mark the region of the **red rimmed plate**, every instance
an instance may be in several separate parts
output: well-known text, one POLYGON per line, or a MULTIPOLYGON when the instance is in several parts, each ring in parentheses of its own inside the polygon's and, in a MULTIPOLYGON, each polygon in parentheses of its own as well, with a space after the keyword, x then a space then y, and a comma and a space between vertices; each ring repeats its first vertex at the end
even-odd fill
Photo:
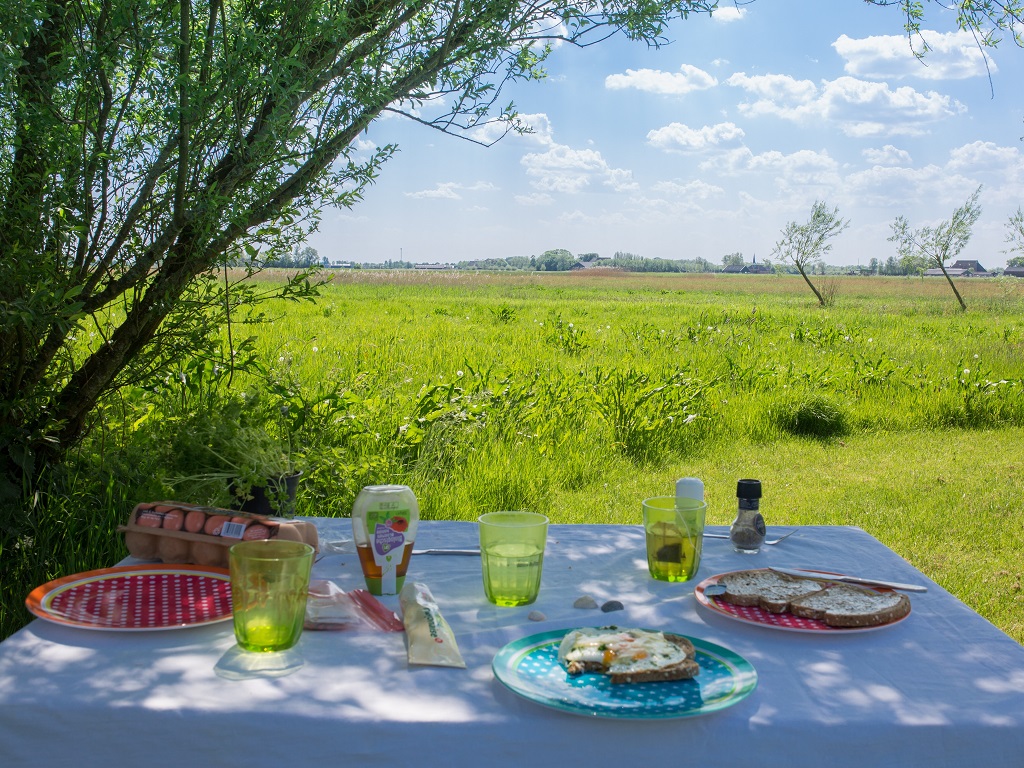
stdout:
POLYGON ((232 611, 229 573, 227 569, 190 565, 134 565, 95 570, 63 577, 39 586, 26 599, 26 608, 39 618, 59 624, 94 630, 117 631, 146 631, 198 627, 231 619, 232 611))
MULTIPOLYGON (((870 631, 891 627, 906 619, 910 614, 890 622, 868 627, 837 627, 828 625, 823 621, 798 617, 788 613, 775 614, 756 606, 739 606, 728 603, 713 595, 706 594, 706 589, 710 586, 715 585, 727 574, 723 573, 706 578, 695 586, 695 596, 698 603, 705 608, 721 616, 744 623, 758 625, 786 631, 817 634, 828 633, 838 633, 843 634, 870 631)), ((872 587, 861 587, 880 592, 891 592, 891 589, 872 587)))

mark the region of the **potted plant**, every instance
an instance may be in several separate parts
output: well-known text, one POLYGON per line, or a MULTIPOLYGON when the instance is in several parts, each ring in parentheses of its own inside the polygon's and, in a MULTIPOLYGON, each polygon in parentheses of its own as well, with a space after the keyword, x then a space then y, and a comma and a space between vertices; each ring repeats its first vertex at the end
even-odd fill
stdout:
POLYGON ((299 459, 292 449, 292 440, 286 420, 287 407, 282 408, 276 418, 254 397, 233 396, 225 399, 218 408, 173 419, 168 425, 171 458, 167 482, 179 495, 184 494, 197 502, 254 512, 287 516, 294 512, 295 498, 302 471, 299 459))

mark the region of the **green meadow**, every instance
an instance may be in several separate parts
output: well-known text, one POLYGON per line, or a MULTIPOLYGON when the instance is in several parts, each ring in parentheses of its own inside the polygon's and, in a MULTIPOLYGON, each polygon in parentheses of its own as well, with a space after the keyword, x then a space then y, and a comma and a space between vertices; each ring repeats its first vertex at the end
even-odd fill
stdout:
POLYGON ((3 552, 5 589, 0 638, 28 619, 20 604, 30 587, 59 575, 112 564, 125 554, 117 527, 136 503, 164 498, 223 504, 223 483, 202 482, 189 431, 236 416, 270 433, 303 475, 295 512, 304 515, 346 516, 361 486, 386 482, 408 484, 417 493, 424 518, 473 520, 485 510, 525 508, 546 513, 554 523, 637 523, 642 498, 671 492, 675 478, 689 474, 705 479, 712 525, 731 522, 736 479, 761 478, 768 525, 835 524, 861 526, 1015 638, 1024 642, 1024 526, 1020 501, 1024 488, 1024 283, 1011 278, 962 280, 958 285, 969 309, 962 313, 944 280, 916 278, 828 277, 836 303, 822 310, 799 277, 702 274, 634 275, 604 271, 506 274, 358 271, 335 272, 316 302, 274 304, 263 321, 235 325, 232 339, 250 337, 264 368, 233 374, 207 361, 183 361, 181 370, 151 387, 127 390, 108 406, 84 446, 27 507, 28 527, 13 551, 3 552))

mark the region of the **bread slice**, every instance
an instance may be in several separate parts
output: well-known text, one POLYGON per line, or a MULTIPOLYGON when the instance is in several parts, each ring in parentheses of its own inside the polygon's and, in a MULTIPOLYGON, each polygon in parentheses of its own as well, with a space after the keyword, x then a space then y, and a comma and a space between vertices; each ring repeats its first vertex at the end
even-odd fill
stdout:
POLYGON ((685 653, 686 658, 672 664, 649 670, 623 671, 616 671, 612 670, 607 673, 612 684, 633 683, 640 683, 691 679, 699 675, 699 666, 695 659, 696 652, 691 642, 685 637, 670 633, 664 633, 665 640, 680 648, 685 653))
POLYGON ((723 601, 742 606, 756 606, 772 613, 785 613, 793 600, 821 591, 825 587, 825 583, 812 579, 798 578, 766 569, 728 572, 720 578, 718 583, 726 587, 726 592, 720 596, 723 601))
POLYGON ((848 584, 830 583, 826 588, 790 601, 789 610, 795 616, 819 620, 830 626, 850 628, 876 626, 889 623, 905 617, 910 611, 910 600, 905 594, 894 592, 882 592, 848 584))
POLYGON ((605 674, 613 684, 638 683, 691 679, 699 674, 699 666, 695 659, 696 652, 691 640, 681 635, 636 629, 622 629, 612 626, 593 629, 589 628, 570 631, 564 638, 559 650, 559 658, 571 676, 577 676, 586 672, 605 674))

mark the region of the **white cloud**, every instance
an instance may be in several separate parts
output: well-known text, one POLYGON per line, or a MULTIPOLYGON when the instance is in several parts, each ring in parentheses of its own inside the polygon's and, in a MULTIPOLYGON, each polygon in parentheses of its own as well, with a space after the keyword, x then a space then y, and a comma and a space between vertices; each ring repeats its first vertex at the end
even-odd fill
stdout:
POLYGON ((656 148, 668 151, 679 150, 700 150, 724 144, 736 144, 745 136, 744 131, 733 123, 729 122, 693 129, 684 124, 675 122, 647 133, 648 143, 656 148))
POLYGON ((726 84, 744 89, 749 93, 762 99, 774 102, 801 103, 809 102, 815 98, 818 92, 818 86, 811 80, 798 80, 787 75, 774 75, 776 74, 749 76, 743 72, 733 74, 727 79, 726 84))
POLYGON ((797 187, 839 185, 839 163, 825 151, 800 150, 789 154, 774 150, 754 155, 747 146, 718 154, 701 163, 699 169, 705 172, 717 172, 725 176, 762 176, 770 179, 778 189, 788 190, 797 187))
POLYGON ((977 186, 977 182, 960 174, 952 173, 949 168, 931 164, 919 168, 876 166, 870 169, 849 174, 841 181, 844 196, 859 207, 883 209, 888 223, 898 215, 905 215, 915 219, 919 217, 922 206, 933 215, 940 213, 947 216, 946 207, 951 213, 977 186))
POLYGON ((499 188, 489 182, 478 182, 471 185, 467 185, 454 182, 440 182, 434 188, 412 192, 406 192, 405 196, 416 199, 442 199, 459 200, 463 199, 460 192, 470 192, 493 191, 499 188))
POLYGON ((553 144, 553 130, 548 116, 543 113, 519 114, 517 120, 522 124, 531 128, 532 132, 525 134, 517 134, 509 129, 504 122, 489 122, 479 126, 471 131, 470 135, 472 139, 486 145, 491 144, 507 135, 510 139, 514 136, 519 136, 522 140, 547 146, 553 144))
POLYGON ((718 8, 713 11, 712 20, 723 23, 729 23, 743 19, 747 12, 745 8, 739 8, 735 6, 718 8))
MULTIPOLYGON (((945 80, 983 77, 996 70, 995 62, 989 58, 986 70, 986 57, 972 34, 966 31, 945 33, 924 30, 921 37, 929 48, 922 61, 916 58, 910 42, 905 36, 874 36, 857 39, 842 35, 832 44, 836 51, 845 61, 844 70, 851 75, 875 79, 916 77, 927 80, 945 80)), ((924 44, 916 38, 913 42, 915 50, 923 52, 924 44)))
POLYGON ((977 141, 951 150, 947 167, 953 170, 977 173, 982 171, 1011 172, 1021 173, 1024 158, 1017 147, 1001 147, 992 142, 977 141))
POLYGON ((605 87, 612 90, 634 88, 638 90, 666 95, 684 95, 699 90, 711 88, 718 84, 717 79, 700 68, 687 64, 682 64, 679 73, 674 73, 648 69, 633 70, 628 68, 625 74, 613 74, 606 77, 605 87))
POLYGON ((869 148, 862 151, 862 155, 867 162, 874 166, 903 166, 910 165, 912 161, 911 156, 907 151, 898 148, 890 144, 888 144, 881 148, 869 148))
POLYGON ((682 184, 672 181, 659 182, 653 185, 652 190, 658 193, 675 199, 692 200, 705 200, 722 195, 725 191, 722 187, 697 180, 682 184))
POLYGON ((784 75, 748 76, 744 73, 737 73, 728 79, 727 84, 739 87, 760 98, 739 105, 740 112, 748 117, 772 116, 796 122, 823 120, 835 123, 845 135, 853 137, 892 135, 919 135, 926 132, 928 125, 964 112, 966 108, 953 98, 931 91, 922 93, 907 85, 892 89, 888 85, 845 76, 816 85, 806 80, 796 80, 784 75))
POLYGON ((543 192, 577 193, 593 185, 604 185, 618 191, 636 188, 630 170, 611 168, 598 150, 586 149, 576 150, 564 145, 554 145, 545 152, 525 154, 521 160, 534 187, 543 192))
POLYGON ((530 195, 516 195, 514 199, 518 204, 526 206, 548 206, 554 202, 554 198, 548 194, 542 193, 534 193, 530 195))

